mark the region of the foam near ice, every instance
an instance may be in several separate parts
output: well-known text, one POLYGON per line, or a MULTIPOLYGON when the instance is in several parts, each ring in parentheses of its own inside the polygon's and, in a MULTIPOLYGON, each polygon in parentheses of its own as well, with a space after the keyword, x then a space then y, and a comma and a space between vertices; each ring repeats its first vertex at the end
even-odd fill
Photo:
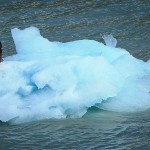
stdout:
POLYGON ((23 30, 16 29, 16 28, 11 31, 16 47, 17 54, 6 58, 4 60, 0 65, 0 111, 2 112, 0 115, 0 120, 5 121, 15 118, 15 122, 20 122, 50 118, 82 117, 86 112, 88 108, 94 105, 103 109, 114 111, 132 112, 145 110, 150 108, 150 61, 144 62, 133 57, 126 50, 119 48, 115 48, 117 42, 111 35, 104 38, 107 46, 94 40, 82 40, 64 43, 58 42, 51 42, 41 36, 39 30, 34 27, 30 27, 23 30))

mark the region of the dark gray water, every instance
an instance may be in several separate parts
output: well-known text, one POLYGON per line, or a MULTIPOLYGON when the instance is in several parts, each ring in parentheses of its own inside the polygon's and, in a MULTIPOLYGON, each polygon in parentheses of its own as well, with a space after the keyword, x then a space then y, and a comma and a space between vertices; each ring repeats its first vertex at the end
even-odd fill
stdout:
POLYGON ((16 149, 20 150, 21 149, 34 149, 38 150, 45 149, 92 149, 115 149, 120 150, 125 149, 123 150, 129 149, 136 150, 134 149, 145 150, 150 150, 150 117, 149 115, 150 111, 145 112, 141 113, 131 114, 124 114, 102 111, 94 111, 90 111, 82 118, 76 119, 54 120, 45 120, 41 121, 17 125, 13 125, 1 124, 0 129, 0 149, 3 150, 12 149, 12 150, 16 149))
MULTIPOLYGON (((149 47, 150 37, 150 0, 110 0, 106 1, 96 0, 45 0, 42 1, 38 0, 0 0, 0 39, 2 42, 4 47, 3 52, 5 57, 15 53, 15 49, 10 32, 11 28, 18 27, 22 29, 31 26, 35 26, 39 28, 42 35, 52 41, 61 41, 63 42, 82 39, 93 39, 98 41, 102 41, 101 36, 105 34, 111 34, 118 39, 118 46, 126 49, 133 55, 145 61, 150 59, 150 51, 149 47)), ((129 149, 150 150, 150 111, 141 112, 133 114, 126 114, 116 113, 98 110, 90 110, 83 118, 75 119, 53 120, 45 120, 23 124, 13 125, 1 123, 0 126, 0 150, 15 149, 64 149, 129 149)))
POLYGON ((127 49, 132 54, 137 57, 141 59, 146 60, 150 59, 149 43, 150 41, 150 0, 109 0, 105 1, 99 0, 41 0, 0 0, 0 31, 1 39, 3 43, 4 47, 4 57, 11 54, 15 53, 15 48, 11 38, 10 29, 16 27, 23 28, 31 26, 36 26, 41 30, 41 34, 45 37, 52 41, 60 41, 64 42, 69 41, 83 39, 91 39, 95 40, 102 41, 101 36, 105 34, 111 34, 118 39, 118 46, 127 49))

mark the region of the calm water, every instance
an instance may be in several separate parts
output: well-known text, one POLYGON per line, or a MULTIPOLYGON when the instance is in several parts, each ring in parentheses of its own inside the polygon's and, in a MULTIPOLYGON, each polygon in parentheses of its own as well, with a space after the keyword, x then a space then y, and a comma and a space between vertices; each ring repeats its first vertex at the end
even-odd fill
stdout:
POLYGON ((46 120, 17 125, 13 125, 3 124, 0 125, 0 150, 15 149, 34 149, 38 150, 43 149, 103 149, 129 149, 150 150, 150 114, 149 116, 150 111, 145 112, 141 113, 131 114, 124 114, 102 111, 94 110, 88 112, 83 118, 75 119, 53 120, 46 120))
MULTIPOLYGON (((96 0, 36 0, 0 0, 0 40, 2 41, 4 48, 4 57, 15 53, 15 48, 11 36, 10 29, 16 27, 23 28, 31 26, 35 26, 39 28, 42 35, 52 41, 61 41, 63 42, 82 39, 93 39, 98 41, 102 41, 101 36, 105 34, 111 34, 118 39, 118 46, 126 49, 136 57, 146 61, 150 58, 149 44, 150 40, 150 0, 110 0, 106 1, 96 0)), ((110 112, 92 109, 82 118, 76 119, 52 120, 45 120, 16 125, 0 123, 0 150, 15 149, 75 149, 140 149, 138 150, 150 149, 150 111, 148 111, 132 114, 126 114, 110 112)))

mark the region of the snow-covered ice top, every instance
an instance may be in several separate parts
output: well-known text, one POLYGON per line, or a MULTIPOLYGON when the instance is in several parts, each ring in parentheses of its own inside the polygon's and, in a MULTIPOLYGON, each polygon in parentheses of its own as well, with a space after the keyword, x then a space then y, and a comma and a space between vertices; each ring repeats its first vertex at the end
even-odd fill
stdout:
POLYGON ((51 42, 41 36, 39 30, 34 27, 30 27, 23 30, 20 30, 16 28, 11 30, 12 35, 16 48, 17 54, 6 58, 4 60, 0 65, 0 120, 5 121, 15 118, 15 122, 22 122, 50 118, 82 117, 86 112, 89 107, 94 106, 107 110, 121 112, 119 111, 128 112, 142 111, 150 108, 150 61, 144 62, 133 57, 126 50, 119 48, 115 48, 117 41, 111 36, 103 37, 107 45, 108 46, 93 40, 82 40, 64 43, 58 42, 51 42))

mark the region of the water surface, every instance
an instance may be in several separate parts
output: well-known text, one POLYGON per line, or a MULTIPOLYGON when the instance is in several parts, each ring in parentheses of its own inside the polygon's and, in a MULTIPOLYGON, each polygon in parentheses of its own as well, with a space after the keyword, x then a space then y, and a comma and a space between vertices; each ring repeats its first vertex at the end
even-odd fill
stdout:
POLYGON ((1 146, 0 146, 2 150, 9 149, 119 149, 117 150, 124 149, 148 149, 150 148, 149 144, 150 140, 150 123, 148 120, 150 119, 149 115, 150 111, 142 113, 130 114, 124 114, 102 111, 101 110, 97 111, 95 110, 86 114, 83 118, 76 119, 54 120, 46 120, 28 123, 18 125, 14 125, 0 124, 0 141, 1 146))
MULTIPOLYGON (((111 34, 118 39, 118 46, 126 49, 136 57, 146 61, 150 58, 149 44, 150 38, 150 6, 148 0, 107 0, 109 1, 91 0, 45 0, 42 1, 38 0, 6 0, 1 0, 0 9, 0 39, 2 42, 4 47, 3 52, 5 57, 15 53, 15 47, 10 32, 11 28, 18 27, 22 29, 31 26, 35 26, 39 28, 42 35, 52 41, 59 41, 64 42, 82 39, 91 39, 99 41, 102 41, 101 36, 105 34, 111 34)), ((142 150, 146 149, 149 150, 150 136, 150 111, 140 112, 132 114, 133 113, 118 113, 92 109, 82 118, 66 119, 57 120, 51 119, 21 124, 14 125, 6 123, 0 123, 0 150, 13 149, 59 149, 136 149, 142 150)))
POLYGON ((150 37, 150 6, 148 0, 110 0, 106 1, 94 0, 75 0, 77 1, 69 0, 42 0, 44 1, 36 0, 14 0, 12 1, 8 0, 7 1, 2 0, 0 7, 0 31, 1 39, 3 43, 4 47, 4 57, 11 54, 15 53, 15 48, 11 36, 10 29, 17 27, 22 29, 30 26, 34 26, 39 28, 42 34, 47 38, 52 41, 60 41, 65 42, 74 40, 85 39, 91 39, 99 41, 103 41, 102 40, 101 36, 105 34, 111 34, 118 39, 118 46, 127 49, 130 53, 139 58, 147 61, 150 57, 149 45, 150 37))

